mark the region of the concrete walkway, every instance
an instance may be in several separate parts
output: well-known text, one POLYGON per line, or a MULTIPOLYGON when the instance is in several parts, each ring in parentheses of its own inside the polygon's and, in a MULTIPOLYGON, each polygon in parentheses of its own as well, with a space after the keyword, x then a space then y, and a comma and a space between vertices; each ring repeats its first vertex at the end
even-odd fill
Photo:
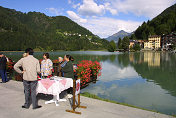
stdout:
POLYGON ((55 104, 44 104, 45 100, 40 99, 39 101, 39 105, 42 105, 42 108, 34 110, 33 111, 32 106, 28 109, 22 109, 21 106, 23 105, 24 101, 24 95, 22 82, 17 82, 12 80, 7 83, 0 83, 0 118, 171 118, 173 117, 162 114, 152 112, 134 108, 129 107, 121 105, 110 103, 93 99, 84 97, 81 97, 81 99, 82 105, 87 106, 87 109, 76 109, 76 111, 79 111, 83 113, 81 115, 65 112, 66 109, 71 109, 68 101, 66 102, 59 102, 60 106, 56 107, 55 104))

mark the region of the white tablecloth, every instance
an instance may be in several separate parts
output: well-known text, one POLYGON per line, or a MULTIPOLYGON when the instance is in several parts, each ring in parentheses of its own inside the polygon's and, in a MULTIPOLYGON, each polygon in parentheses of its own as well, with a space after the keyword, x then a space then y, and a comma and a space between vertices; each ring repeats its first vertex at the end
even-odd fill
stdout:
POLYGON ((59 99, 59 94, 63 91, 71 87, 73 87, 73 82, 72 78, 56 77, 52 77, 49 79, 43 79, 38 81, 37 92, 37 93, 50 94, 58 97, 55 99, 59 100, 60 98, 59 99), (52 79, 54 80, 49 80, 52 79))

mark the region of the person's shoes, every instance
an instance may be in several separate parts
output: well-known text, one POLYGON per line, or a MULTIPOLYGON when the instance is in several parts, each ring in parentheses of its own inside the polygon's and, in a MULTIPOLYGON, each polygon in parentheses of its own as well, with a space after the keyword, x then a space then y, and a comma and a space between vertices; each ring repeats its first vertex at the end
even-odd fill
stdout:
POLYGON ((23 105, 22 108, 28 109, 30 108, 23 105))
POLYGON ((37 109, 43 107, 41 106, 35 106, 37 107, 33 107, 33 109, 37 109))

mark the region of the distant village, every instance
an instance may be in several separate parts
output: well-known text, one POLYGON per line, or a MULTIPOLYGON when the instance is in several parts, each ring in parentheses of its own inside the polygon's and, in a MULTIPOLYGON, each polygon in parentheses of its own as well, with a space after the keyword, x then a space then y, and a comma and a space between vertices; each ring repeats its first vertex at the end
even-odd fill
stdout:
POLYGON ((168 51, 173 50, 173 46, 176 45, 176 32, 173 32, 168 35, 163 34, 162 36, 158 35, 153 35, 149 36, 147 41, 143 40, 130 40, 129 47, 129 49, 131 49, 137 44, 139 44, 142 50, 155 50, 168 51))

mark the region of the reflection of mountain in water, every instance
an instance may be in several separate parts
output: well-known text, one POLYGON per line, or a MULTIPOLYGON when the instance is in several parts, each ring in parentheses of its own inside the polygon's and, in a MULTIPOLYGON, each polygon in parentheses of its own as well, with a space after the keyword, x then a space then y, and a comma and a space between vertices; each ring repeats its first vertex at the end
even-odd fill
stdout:
POLYGON ((164 89, 165 89, 170 92, 173 96, 176 96, 176 67, 176 55, 171 54, 167 53, 149 52, 146 52, 142 53, 133 53, 129 54, 129 59, 131 63, 131 64, 134 68, 138 74, 139 74, 144 78, 145 78, 150 81, 152 81, 158 84, 164 89))

